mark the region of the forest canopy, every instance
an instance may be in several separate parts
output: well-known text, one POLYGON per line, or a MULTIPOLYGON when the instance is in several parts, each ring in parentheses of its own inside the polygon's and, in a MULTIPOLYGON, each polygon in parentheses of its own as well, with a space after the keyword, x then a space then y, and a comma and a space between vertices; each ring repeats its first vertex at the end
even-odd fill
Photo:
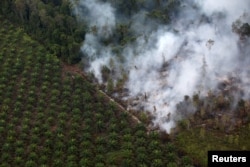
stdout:
POLYGON ((23 28, 25 31, 27 33, 44 45, 51 53, 56 55, 66 62, 71 63, 76 63, 80 61, 81 56, 79 51, 83 40, 85 35, 85 27, 83 23, 77 22, 75 16, 72 14, 70 1, 66 0, 0 0, 0 14, 4 15, 7 19, 23 28))

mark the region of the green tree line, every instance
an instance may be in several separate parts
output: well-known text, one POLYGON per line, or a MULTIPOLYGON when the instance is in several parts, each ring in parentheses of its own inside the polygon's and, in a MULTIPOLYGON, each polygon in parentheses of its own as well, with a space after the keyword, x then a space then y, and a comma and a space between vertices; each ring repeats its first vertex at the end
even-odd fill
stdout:
POLYGON ((75 17, 72 13, 70 1, 68 0, 0 0, 0 14, 1 14, 13 23, 16 24, 24 29, 26 33, 27 33, 44 45, 51 53, 56 55, 66 62, 71 63, 76 63, 80 61, 81 56, 79 51, 81 44, 84 39, 85 33, 85 27, 83 23, 77 22, 75 17))

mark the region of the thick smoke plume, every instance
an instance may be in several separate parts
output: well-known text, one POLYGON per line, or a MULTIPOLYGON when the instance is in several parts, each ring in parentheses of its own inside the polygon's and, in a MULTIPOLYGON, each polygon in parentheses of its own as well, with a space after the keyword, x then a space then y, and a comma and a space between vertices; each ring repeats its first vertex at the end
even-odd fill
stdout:
MULTIPOLYGON (((130 25, 136 40, 124 46, 118 56, 114 53, 112 44, 104 44, 104 41, 112 38, 116 25, 126 19, 120 17, 122 11, 118 11, 109 3, 96 0, 80 0, 75 6, 75 11, 78 16, 89 24, 91 29, 86 35, 82 50, 84 54, 89 58, 90 64, 87 70, 93 72, 98 80, 102 83, 101 68, 105 65, 111 69, 115 68, 116 73, 126 70, 128 76, 128 80, 125 87, 129 90, 129 95, 124 99, 130 99, 139 100, 138 104, 129 106, 132 108, 142 109, 150 112, 155 118, 152 123, 168 132, 174 127, 176 120, 182 119, 185 114, 180 114, 176 113, 176 105, 183 100, 185 95, 191 96, 195 94, 202 96, 206 96, 208 91, 212 91, 216 90, 220 81, 228 79, 229 76, 240 78, 241 82, 241 88, 245 93, 243 98, 249 98, 249 77, 250 50, 249 46, 250 42, 249 38, 240 37, 234 30, 240 27, 244 23, 250 23, 249 8, 250 10, 250 0, 244 0, 231 1, 223 0, 187 0, 181 1, 177 12, 171 16, 171 23, 168 24, 158 23, 147 18, 145 10, 141 10, 130 16, 130 25), (114 64, 110 63, 111 59, 114 64)), ((195 112, 195 107, 191 105, 186 105, 186 115, 195 112)), ((173 1, 167 1, 164 5, 173 1)))
POLYGON ((84 45, 82 46, 82 50, 88 57, 88 59, 91 63, 91 67, 87 70, 94 72, 96 77, 101 81, 101 75, 100 71, 103 64, 107 64, 112 54, 110 48, 108 47, 103 46, 100 42, 100 41, 109 37, 112 33, 114 29, 116 24, 116 20, 114 11, 115 11, 113 7, 108 3, 104 3, 97 0, 82 0, 78 1, 72 1, 75 7, 74 13, 78 16, 78 19, 83 20, 87 22, 90 28, 90 32, 86 34, 85 39, 84 45))

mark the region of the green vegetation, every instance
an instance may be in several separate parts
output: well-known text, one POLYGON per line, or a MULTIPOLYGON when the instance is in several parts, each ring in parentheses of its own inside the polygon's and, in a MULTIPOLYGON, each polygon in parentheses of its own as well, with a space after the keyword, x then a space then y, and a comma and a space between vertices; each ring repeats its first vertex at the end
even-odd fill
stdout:
POLYGON ((87 167, 96 166, 127 166, 131 167, 136 166, 149 166, 154 167, 167 166, 173 164, 182 166, 183 161, 178 155, 174 147, 168 148, 171 144, 168 140, 164 142, 160 139, 160 135, 155 132, 148 132, 144 125, 136 122, 131 118, 111 101, 104 96, 90 83, 80 75, 71 71, 66 71, 61 67, 65 66, 56 56, 47 51, 45 47, 26 34, 24 30, 15 26, 1 16, 0 21, 2 24, 0 31, 0 64, 0 131, 1 135, 0 142, 1 147, 0 156, 0 167, 11 166, 89 166, 87 167))
MULTIPOLYGON (((0 0, 0 13, 2 15, 13 23, 23 28, 24 31, 44 46, 50 53, 58 56, 65 62, 72 64, 78 63, 81 59, 82 55, 79 51, 87 31, 95 31, 95 27, 90 27, 83 21, 77 21, 76 17, 73 12, 73 8, 72 3, 68 0, 0 0)), ((119 11, 123 11, 123 15, 128 18, 132 16, 132 14, 143 8, 148 11, 149 18, 155 19, 165 23, 169 21, 168 14, 175 9, 178 4, 178 1, 172 0, 165 6, 161 6, 161 1, 157 0, 149 3, 145 0, 121 0, 117 1, 111 0, 107 0, 119 11)), ((114 35, 108 39, 103 41, 104 44, 114 43, 118 43, 118 45, 122 46, 136 39, 130 31, 130 23, 122 23, 117 25, 114 35)))
POLYGON ((177 135, 175 139, 175 141, 176 147, 180 148, 181 152, 184 152, 194 159, 194 164, 199 164, 203 166, 207 166, 207 151, 212 150, 249 150, 250 148, 250 141, 248 140, 250 136, 249 132, 250 130, 250 124, 248 124, 233 132, 228 134, 223 133, 223 131, 215 130, 210 130, 206 129, 203 127, 197 127, 186 130, 182 129, 177 135))
MULTIPOLYGON (((201 99, 196 94, 193 98, 187 97, 177 106, 178 112, 185 112, 185 105, 194 105, 197 110, 194 115, 189 115, 186 119, 181 121, 170 136, 164 133, 150 132, 143 123, 149 124, 151 118, 147 114, 141 113, 137 114, 142 123, 138 123, 113 102, 105 96, 81 74, 73 70, 68 70, 65 63, 72 64, 79 62, 81 57, 79 50, 87 30, 87 25, 81 22, 77 22, 71 11, 71 3, 67 0, 0 0, 0 7, 0 112, 0 167, 17 166, 55 166, 118 167, 123 166, 156 167, 195 166, 207 166, 207 150, 250 150, 249 134, 250 128, 250 101, 240 100, 232 113, 230 109, 234 100, 232 96, 221 94, 211 94, 205 99, 201 99)), ((144 0, 112 1, 113 4, 128 17, 141 8, 147 9, 149 18, 165 23, 170 22, 168 14, 179 2, 171 0, 168 6, 161 6, 161 1, 157 0, 153 2, 151 7, 147 6, 144 0)), ((136 39, 131 32, 129 23, 122 23, 117 25, 114 35, 102 43, 107 45, 112 42, 117 44, 113 48, 118 55, 121 47, 136 39)), ((102 78, 107 84, 107 94, 122 90, 128 77, 125 71, 116 84, 112 79, 112 70, 103 65, 102 72, 102 78)), ((234 31, 244 37, 249 35, 249 24, 245 23, 240 27, 235 26, 234 31)))
POLYGON ((0 14, 1 14, 12 22, 23 28, 26 33, 39 42, 42 43, 49 52, 59 57, 66 62, 71 63, 76 63, 80 61, 81 56, 79 52, 82 41, 83 42, 85 34, 85 27, 83 23, 79 23, 73 15, 71 9, 71 3, 67 0, 54 0, 50 1, 46 0, 0 0, 0 14))
POLYGON ((226 96, 222 94, 214 94, 210 92, 210 94, 206 98, 202 99, 197 95, 193 96, 192 101, 187 95, 184 100, 184 102, 179 103, 179 112, 185 111, 181 107, 183 103, 187 106, 186 104, 191 103, 195 105, 197 110, 194 114, 186 119, 180 121, 175 131, 174 141, 176 145, 180 150, 180 152, 184 152, 194 159, 194 164, 199 164, 203 166, 207 166, 207 151, 212 150, 250 150, 250 141, 246 139, 250 138, 249 130, 250 132, 250 125, 249 121, 250 115, 250 105, 249 101, 239 100, 239 101, 233 112, 232 109, 233 100, 233 95, 227 94, 226 96))

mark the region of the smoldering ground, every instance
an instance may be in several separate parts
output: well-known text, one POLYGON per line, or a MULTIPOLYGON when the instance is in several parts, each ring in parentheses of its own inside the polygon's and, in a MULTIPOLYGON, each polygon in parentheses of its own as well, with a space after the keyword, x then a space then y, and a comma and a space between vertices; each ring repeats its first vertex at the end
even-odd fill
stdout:
MULTIPOLYGON (((128 77, 125 87, 129 90, 129 95, 124 99, 139 98, 139 104, 131 107, 140 107, 154 115, 153 124, 169 132, 175 125, 176 121, 195 111, 195 107, 189 104, 184 105, 186 109, 184 114, 176 111, 176 106, 183 100, 185 95, 191 96, 198 93, 200 97, 206 96, 208 91, 216 91, 221 80, 227 80, 230 75, 240 79, 240 86, 244 93, 240 98, 249 99, 249 68, 250 56, 249 37, 242 35, 236 32, 245 23, 250 23, 250 17, 249 13, 250 3, 248 0, 227 1, 223 0, 218 1, 214 0, 188 0, 180 1, 178 6, 173 13, 169 13, 170 21, 169 23, 158 22, 148 17, 147 5, 136 10, 126 15, 116 9, 117 5, 111 1, 91 0, 81 0, 77 2, 72 0, 74 5, 74 13, 81 19, 87 22, 90 27, 82 47, 82 51, 89 61, 89 65, 86 71, 93 72, 97 79, 102 83, 101 68, 105 65, 116 73, 113 78, 115 82, 121 75, 121 73, 125 71, 128 77), (129 21, 130 35, 135 37, 135 39, 119 48, 119 54, 113 50, 117 46, 114 39, 117 25, 129 21), (102 42, 106 40, 112 42, 102 42)), ((174 3, 179 0, 173 1, 162 1, 162 6, 174 3)), ((240 96, 236 93, 237 98, 240 96)))

